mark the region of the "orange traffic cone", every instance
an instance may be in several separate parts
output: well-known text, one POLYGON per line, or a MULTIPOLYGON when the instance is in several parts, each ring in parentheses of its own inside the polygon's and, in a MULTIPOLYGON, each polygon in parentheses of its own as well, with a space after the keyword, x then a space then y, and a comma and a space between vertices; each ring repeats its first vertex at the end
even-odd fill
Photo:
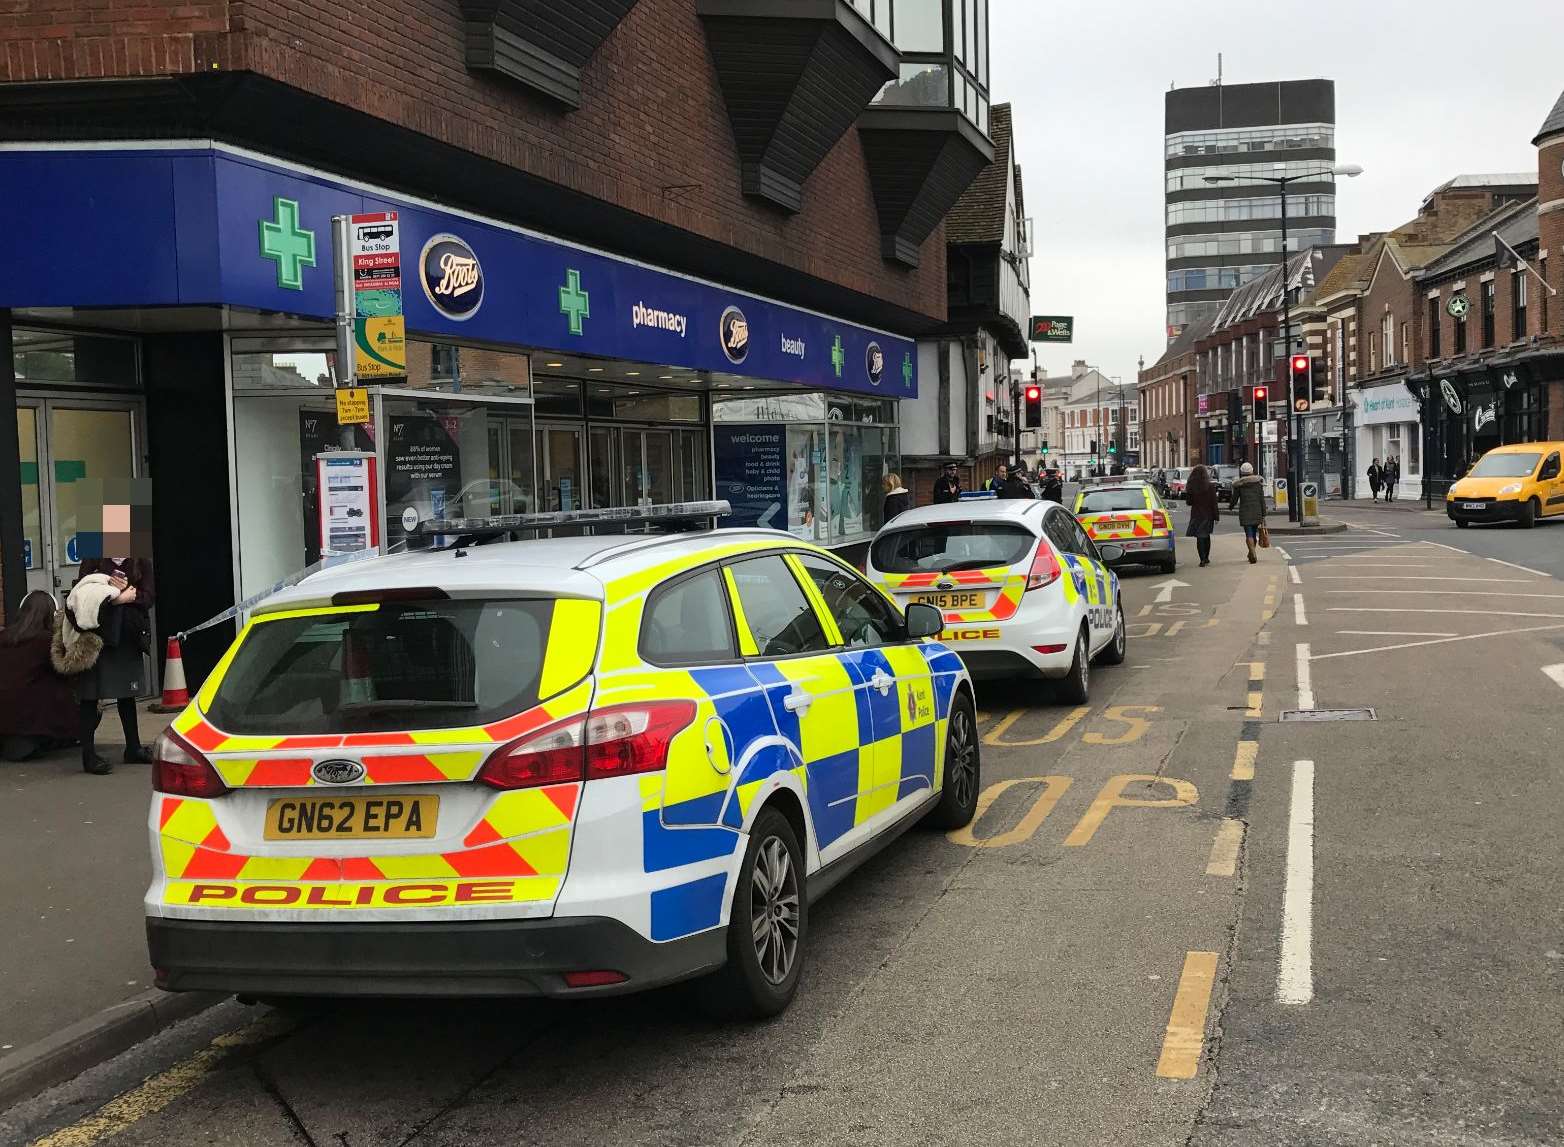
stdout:
POLYGON ((189 694, 182 662, 182 652, 178 636, 171 636, 168 640, 164 670, 163 689, 160 703, 151 706, 151 711, 164 713, 179 712, 189 704, 189 694))

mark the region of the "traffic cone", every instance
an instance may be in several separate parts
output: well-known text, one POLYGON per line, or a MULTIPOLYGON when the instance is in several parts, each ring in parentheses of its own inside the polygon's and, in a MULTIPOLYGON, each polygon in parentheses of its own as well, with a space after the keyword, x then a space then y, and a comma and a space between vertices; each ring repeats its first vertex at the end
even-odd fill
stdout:
POLYGON ((163 689, 160 702, 150 707, 151 712, 174 713, 182 711, 189 703, 189 694, 182 662, 182 653, 178 635, 168 638, 163 680, 163 689))

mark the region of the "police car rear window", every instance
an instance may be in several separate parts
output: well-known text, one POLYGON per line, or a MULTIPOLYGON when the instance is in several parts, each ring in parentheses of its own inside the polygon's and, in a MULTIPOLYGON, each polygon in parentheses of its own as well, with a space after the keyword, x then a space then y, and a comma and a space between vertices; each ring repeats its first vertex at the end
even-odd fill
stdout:
POLYGON ((870 556, 874 568, 887 573, 947 572, 962 569, 979 569, 1018 564, 1031 553, 1037 542, 1036 535, 1021 526, 1003 523, 965 522, 922 526, 885 534, 876 539, 870 556))
POLYGON ((1147 508, 1147 501, 1145 491, 1141 489, 1092 491, 1084 494, 1078 513, 1094 513, 1131 510, 1143 510, 1147 508))
POLYGON ((217 727, 234 734, 293 735, 464 727, 498 720, 535 706, 554 606, 553 600, 464 600, 382 603, 370 609, 348 610, 258 622, 243 641, 217 691, 207 715, 217 727))

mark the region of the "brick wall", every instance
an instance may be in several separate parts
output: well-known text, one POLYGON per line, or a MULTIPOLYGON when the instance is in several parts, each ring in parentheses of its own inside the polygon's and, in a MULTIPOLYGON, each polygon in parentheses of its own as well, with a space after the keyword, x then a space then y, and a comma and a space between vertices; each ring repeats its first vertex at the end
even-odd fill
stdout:
POLYGON ((236 70, 257 73, 626 209, 941 321, 945 316, 945 247, 942 227, 923 246, 921 268, 906 270, 881 259, 878 223, 858 134, 850 129, 805 185, 803 211, 792 217, 744 199, 739 190, 739 166, 727 114, 692 0, 640 0, 584 69, 582 107, 568 113, 516 84, 467 71, 462 13, 455 0, 0 0, 0 81, 99 78, 236 70))
MULTIPOLYGON (((1539 215, 1540 249, 1548 252, 1547 271, 1549 282, 1557 290, 1564 292, 1564 134, 1543 142, 1539 149, 1539 215)), ((1548 329, 1544 333, 1564 339, 1564 294, 1548 299, 1548 329)), ((1538 312, 1539 323, 1543 291, 1539 289, 1532 292, 1531 307, 1538 312)))

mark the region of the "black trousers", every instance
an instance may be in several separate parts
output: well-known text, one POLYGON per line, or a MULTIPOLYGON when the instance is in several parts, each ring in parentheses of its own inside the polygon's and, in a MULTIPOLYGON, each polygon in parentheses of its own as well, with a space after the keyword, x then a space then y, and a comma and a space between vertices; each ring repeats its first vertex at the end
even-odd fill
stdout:
POLYGON ((1197 553, 1200 561, 1205 562, 1209 561, 1211 546, 1211 539, 1208 534, 1207 536, 1200 536, 1196 538, 1197 553))
MULTIPOLYGON (((80 721, 82 754, 85 761, 90 761, 95 755, 94 737, 101 717, 96 699, 80 701, 80 721)), ((137 747, 141 745, 135 697, 124 697, 117 700, 116 704, 127 748, 137 747)))

